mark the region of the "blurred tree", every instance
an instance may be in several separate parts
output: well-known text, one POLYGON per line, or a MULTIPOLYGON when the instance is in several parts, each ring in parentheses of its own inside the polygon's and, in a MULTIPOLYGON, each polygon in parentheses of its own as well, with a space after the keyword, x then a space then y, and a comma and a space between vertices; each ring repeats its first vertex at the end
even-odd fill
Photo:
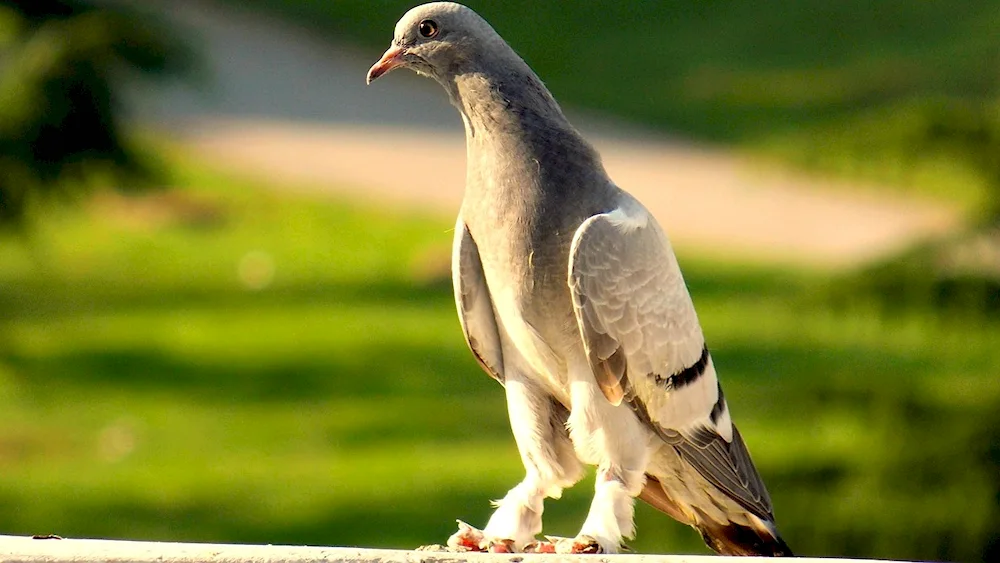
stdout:
POLYGON ((916 155, 929 152, 938 153, 966 162, 986 179, 988 186, 987 200, 981 210, 981 217, 986 227, 1000 226, 1000 106, 997 101, 990 99, 978 100, 946 100, 928 104, 924 112, 922 125, 913 143, 916 155))
POLYGON ((78 195, 87 191, 98 182, 111 180, 121 189, 143 185, 151 176, 151 169, 122 132, 120 90, 129 75, 177 74, 191 68, 192 54, 161 24, 127 7, 85 0, 0 0, 0 227, 23 225, 33 204, 48 197, 78 195))

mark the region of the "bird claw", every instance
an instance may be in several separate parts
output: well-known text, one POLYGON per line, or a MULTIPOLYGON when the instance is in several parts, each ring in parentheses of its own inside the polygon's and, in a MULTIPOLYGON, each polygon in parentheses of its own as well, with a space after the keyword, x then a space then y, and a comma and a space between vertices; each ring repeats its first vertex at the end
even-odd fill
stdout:
POLYGON ((514 540, 499 538, 487 538, 482 531, 458 519, 458 530, 447 539, 447 546, 450 550, 464 552, 514 553, 515 549, 514 540))
POLYGON ((570 553, 577 554, 593 554, 604 553, 605 551, 598 541, 594 537, 587 535, 580 535, 572 540, 572 545, 570 553))
POLYGON ((515 553, 514 541, 509 539, 492 539, 486 541, 486 547, 485 551, 492 553, 515 553))
POLYGON ((525 552, 530 547, 534 553, 582 554, 595 554, 606 553, 600 544, 594 537, 587 535, 580 535, 574 538, 567 538, 552 536, 545 536, 546 541, 542 541, 534 542, 525 548, 525 552))
POLYGON ((536 540, 525 545, 523 551, 526 553, 547 553, 552 554, 556 553, 555 546, 552 541, 546 541, 536 540))
MULTIPOLYGON (((418 549, 429 551, 476 552, 503 553, 517 553, 513 539, 489 538, 480 530, 458 519, 458 530, 448 538, 446 547, 440 546, 426 546, 418 549)), ((536 540, 525 545, 521 551, 525 553, 558 554, 599 554, 607 552, 594 536, 582 534, 574 538, 567 538, 552 536, 544 536, 546 540, 536 540)), ((620 547, 627 549, 626 545, 620 547)))
POLYGON ((482 532, 476 528, 460 520, 457 520, 458 530, 449 537, 446 543, 448 548, 458 551, 486 551, 481 546, 484 540, 484 536, 482 532))

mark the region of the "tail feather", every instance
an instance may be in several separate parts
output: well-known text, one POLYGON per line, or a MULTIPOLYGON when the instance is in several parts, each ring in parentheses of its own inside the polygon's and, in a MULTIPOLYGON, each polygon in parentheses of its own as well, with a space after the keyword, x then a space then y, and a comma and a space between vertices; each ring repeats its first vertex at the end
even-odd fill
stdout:
POLYGON ((729 522, 725 524, 721 524, 709 521, 701 522, 697 527, 707 545, 721 555, 744 556, 795 556, 790 548, 777 533, 771 534, 751 527, 729 522))
POLYGON ((762 521, 758 518, 750 515, 750 521, 759 525, 749 526, 732 522, 720 523, 693 507, 695 513, 690 513, 679 505, 669 496, 659 480, 648 473, 646 484, 640 498, 654 507, 682 523, 689 525, 698 530, 708 547, 719 554, 737 556, 794 556, 793 552, 777 532, 772 523, 762 521))
POLYGON ((644 489, 640 494, 639 498, 662 512, 670 516, 679 522, 694 526, 694 521, 686 515, 682 508, 675 503, 667 494, 659 480, 654 476, 647 474, 644 489))

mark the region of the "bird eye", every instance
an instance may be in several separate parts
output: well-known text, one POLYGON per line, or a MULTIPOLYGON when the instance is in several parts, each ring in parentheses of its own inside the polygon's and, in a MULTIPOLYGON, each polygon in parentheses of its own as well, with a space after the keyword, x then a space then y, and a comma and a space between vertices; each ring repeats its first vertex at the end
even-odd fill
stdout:
POLYGON ((421 36, 425 38, 433 38, 438 34, 439 30, 437 23, 432 20, 422 20, 418 25, 418 31, 421 36))

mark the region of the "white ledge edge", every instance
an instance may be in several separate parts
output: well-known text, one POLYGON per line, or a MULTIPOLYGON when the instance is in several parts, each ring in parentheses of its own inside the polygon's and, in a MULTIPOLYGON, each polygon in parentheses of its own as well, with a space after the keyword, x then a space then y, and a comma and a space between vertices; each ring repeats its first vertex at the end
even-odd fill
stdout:
MULTIPOLYGON (((5 563, 457 563, 552 563, 574 561, 617 563, 721 563, 731 559, 735 563, 764 562, 769 558, 746 558, 686 555, 624 554, 614 555, 594 555, 496 554, 441 552, 335 547, 317 547, 128 541, 87 539, 35 539, 28 537, 0 535, 0 562, 5 563)), ((799 558, 802 563, 844 561, 862 562, 866 560, 799 558)))

